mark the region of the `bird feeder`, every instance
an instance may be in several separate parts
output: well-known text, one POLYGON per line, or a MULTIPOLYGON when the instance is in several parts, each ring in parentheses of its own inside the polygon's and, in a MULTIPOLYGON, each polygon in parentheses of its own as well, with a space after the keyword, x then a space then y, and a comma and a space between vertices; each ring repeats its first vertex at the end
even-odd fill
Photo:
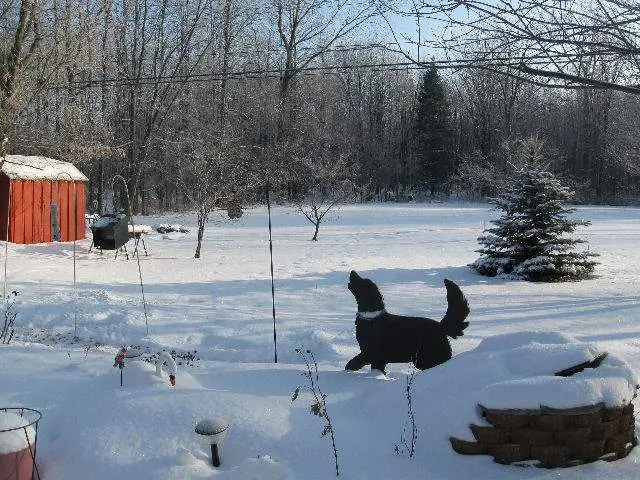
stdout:
POLYGON ((91 227, 93 238, 93 245, 101 250, 117 250, 125 245, 129 239, 129 220, 127 216, 123 214, 107 214, 96 220, 91 227))
POLYGON ((219 456, 218 447, 222 442, 226 436, 229 425, 227 421, 221 418, 213 418, 211 419, 204 419, 197 423, 195 427, 195 432, 203 443, 210 446, 212 457, 212 462, 213 466, 217 467, 221 464, 219 456))
POLYGON ((40 479, 40 475, 36 463, 36 444, 38 423, 42 416, 39 411, 23 407, 15 407, 13 408, 0 408, 0 477, 4 480, 31 480, 40 479))

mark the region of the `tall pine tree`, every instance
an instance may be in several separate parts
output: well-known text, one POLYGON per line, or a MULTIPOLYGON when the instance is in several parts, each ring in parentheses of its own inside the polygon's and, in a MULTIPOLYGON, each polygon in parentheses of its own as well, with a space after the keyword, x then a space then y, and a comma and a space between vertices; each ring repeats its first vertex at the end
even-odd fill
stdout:
POLYGON ((417 93, 417 101, 415 111, 415 124, 414 128, 416 149, 416 154, 420 167, 422 179, 430 191, 432 196, 448 190, 447 183, 453 171, 451 146, 452 130, 444 82, 439 75, 436 68, 433 64, 424 74, 420 82, 417 93))
POLYGON ((588 226, 591 222, 579 220, 569 220, 566 215, 576 210, 563 205, 573 195, 541 162, 542 143, 533 137, 522 142, 518 157, 519 162, 513 184, 497 198, 491 200, 503 213, 500 218, 491 222, 494 226, 485 230, 478 240, 484 247, 476 251, 482 256, 469 266, 483 275, 492 276, 504 274, 531 281, 559 281, 583 279, 592 274, 596 264, 592 259, 596 254, 585 251, 574 251, 575 245, 585 241, 568 236, 579 226, 588 226))

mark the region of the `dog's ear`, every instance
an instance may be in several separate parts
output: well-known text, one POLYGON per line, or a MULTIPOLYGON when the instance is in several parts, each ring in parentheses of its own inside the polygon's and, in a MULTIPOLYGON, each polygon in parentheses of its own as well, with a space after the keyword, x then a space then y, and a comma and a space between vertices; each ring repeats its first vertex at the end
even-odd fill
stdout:
POLYGON ((357 278, 357 279, 361 278, 358 273, 354 270, 353 269, 350 273, 350 279, 352 279, 357 278))

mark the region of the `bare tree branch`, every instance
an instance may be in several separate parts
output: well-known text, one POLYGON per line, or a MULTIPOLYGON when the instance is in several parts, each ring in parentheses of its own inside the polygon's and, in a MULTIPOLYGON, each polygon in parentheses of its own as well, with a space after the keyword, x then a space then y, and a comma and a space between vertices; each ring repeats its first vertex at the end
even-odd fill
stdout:
POLYGON ((496 61, 496 56, 510 51, 509 67, 515 62, 519 65, 515 72, 511 70, 507 74, 520 76, 525 81, 542 83, 548 79, 558 80, 568 87, 583 86, 588 88, 611 89, 632 94, 640 94, 640 4, 635 0, 577 0, 569 2, 560 2, 556 0, 434 0, 421 1, 419 9, 403 10, 388 4, 388 11, 401 16, 421 14, 424 20, 437 24, 444 31, 444 35, 426 40, 422 44, 436 51, 442 51, 448 59, 474 58, 474 64, 498 71, 506 64, 496 61), (583 60, 595 56, 618 63, 618 74, 615 81, 598 78, 596 70, 585 75, 583 60), (490 46, 484 50, 477 48, 481 41, 490 46))

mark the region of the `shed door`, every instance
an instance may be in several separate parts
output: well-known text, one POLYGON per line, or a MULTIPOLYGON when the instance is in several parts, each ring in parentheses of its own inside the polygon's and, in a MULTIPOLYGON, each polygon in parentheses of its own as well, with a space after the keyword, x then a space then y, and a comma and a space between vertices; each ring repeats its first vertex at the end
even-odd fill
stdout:
POLYGON ((50 204, 51 214, 51 221, 52 241, 60 241, 61 237, 61 234, 59 218, 58 206, 55 202, 50 204))

